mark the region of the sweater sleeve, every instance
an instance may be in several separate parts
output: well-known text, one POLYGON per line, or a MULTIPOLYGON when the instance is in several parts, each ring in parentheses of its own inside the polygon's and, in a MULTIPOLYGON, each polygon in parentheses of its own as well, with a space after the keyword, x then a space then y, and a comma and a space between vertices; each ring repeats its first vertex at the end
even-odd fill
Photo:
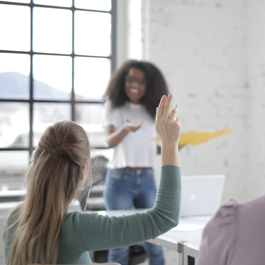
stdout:
POLYGON ((204 229, 201 242, 199 255, 197 265, 204 265, 208 264, 223 265, 229 264, 232 258, 233 252, 233 246, 235 238, 236 230, 235 220, 236 218, 236 209, 238 205, 237 201, 231 199, 222 206, 213 217, 209 222, 204 229))
POLYGON ((66 236, 65 240, 76 240, 75 245, 84 250, 100 250, 131 245, 156 237, 174 227, 178 224, 179 219, 181 191, 180 172, 180 168, 176 166, 163 166, 161 170, 161 175, 160 186, 158 190, 155 204, 153 208, 140 213, 133 214, 128 216, 114 217, 103 216, 96 213, 84 213, 76 212, 67 214, 63 224, 61 232, 66 236))

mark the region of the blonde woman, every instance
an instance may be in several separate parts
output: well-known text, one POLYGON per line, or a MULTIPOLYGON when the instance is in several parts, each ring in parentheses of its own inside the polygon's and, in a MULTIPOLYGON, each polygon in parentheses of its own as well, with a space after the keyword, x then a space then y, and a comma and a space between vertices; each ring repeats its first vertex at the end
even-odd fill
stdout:
POLYGON ((120 247, 138 243, 160 235, 178 224, 180 204, 180 175, 178 145, 180 133, 180 121, 176 116, 178 105, 171 110, 172 95, 163 96, 157 109, 156 122, 156 129, 162 140, 162 163, 160 187, 158 191, 155 206, 146 212, 120 217, 110 217, 98 215, 97 213, 67 212, 68 206, 78 191, 89 177, 90 166, 89 162, 90 156, 89 142, 86 134, 82 127, 71 121, 64 121, 56 123, 52 126, 48 127, 42 136, 33 156, 27 175, 27 194, 24 201, 10 213, 6 224, 4 234, 5 256, 7 265, 25 265, 37 263, 43 264, 92 264, 88 251, 107 249, 120 247))

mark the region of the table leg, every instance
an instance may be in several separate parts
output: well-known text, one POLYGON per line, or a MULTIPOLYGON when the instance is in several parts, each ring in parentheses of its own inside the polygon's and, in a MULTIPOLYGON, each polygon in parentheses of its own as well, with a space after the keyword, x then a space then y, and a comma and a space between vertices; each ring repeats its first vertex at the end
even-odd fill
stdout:
POLYGON ((178 245, 179 260, 178 263, 179 265, 183 265, 184 263, 184 255, 183 257, 184 253, 184 248, 185 242, 179 242, 178 245))

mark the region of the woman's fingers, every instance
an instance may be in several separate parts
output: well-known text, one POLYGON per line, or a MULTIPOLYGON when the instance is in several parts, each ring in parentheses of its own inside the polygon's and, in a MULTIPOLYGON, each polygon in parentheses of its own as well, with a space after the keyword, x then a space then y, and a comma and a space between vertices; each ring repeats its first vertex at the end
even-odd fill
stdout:
POLYGON ((128 130, 129 131, 134 132, 138 130, 140 128, 141 128, 144 122, 143 120, 138 124, 133 124, 129 118, 127 116, 126 121, 126 127, 128 130))
POLYGON ((157 108, 156 119, 157 119, 163 116, 165 101, 166 97, 164 94, 161 98, 159 105, 157 108))
POLYGON ((172 98, 173 98, 172 94, 169 94, 165 101, 165 105, 163 114, 163 118, 166 119, 169 117, 170 113, 172 98))
POLYGON ((178 116, 177 118, 178 105, 174 106, 174 107, 171 111, 171 105, 173 96, 171 94, 167 97, 165 96, 161 98, 161 100, 158 108, 157 109, 156 126, 156 130, 164 144, 172 144, 177 143, 179 142, 180 132, 181 127, 180 124, 180 120, 178 116))
POLYGON ((164 118, 168 118, 170 115, 171 104, 173 96, 174 95, 170 94, 167 96, 163 95, 161 98, 159 105, 156 110, 156 121, 158 117, 159 118, 163 117, 164 118))
POLYGON ((135 129, 138 130, 141 126, 142 128, 143 123, 143 119, 140 123, 141 124, 135 125, 135 129))
POLYGON ((176 119, 176 115, 179 107, 180 106, 176 105, 175 106, 172 110, 169 116, 170 121, 175 121, 176 119))

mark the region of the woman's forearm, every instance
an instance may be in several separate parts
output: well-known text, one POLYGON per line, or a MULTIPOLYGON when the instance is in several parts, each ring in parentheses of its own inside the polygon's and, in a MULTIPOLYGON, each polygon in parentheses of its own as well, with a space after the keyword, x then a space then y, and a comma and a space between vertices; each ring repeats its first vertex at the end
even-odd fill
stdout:
POLYGON ((112 148, 117 146, 124 138, 129 132, 128 127, 127 129, 126 125, 123 125, 122 127, 115 131, 111 133, 106 136, 106 141, 107 147, 112 148))

